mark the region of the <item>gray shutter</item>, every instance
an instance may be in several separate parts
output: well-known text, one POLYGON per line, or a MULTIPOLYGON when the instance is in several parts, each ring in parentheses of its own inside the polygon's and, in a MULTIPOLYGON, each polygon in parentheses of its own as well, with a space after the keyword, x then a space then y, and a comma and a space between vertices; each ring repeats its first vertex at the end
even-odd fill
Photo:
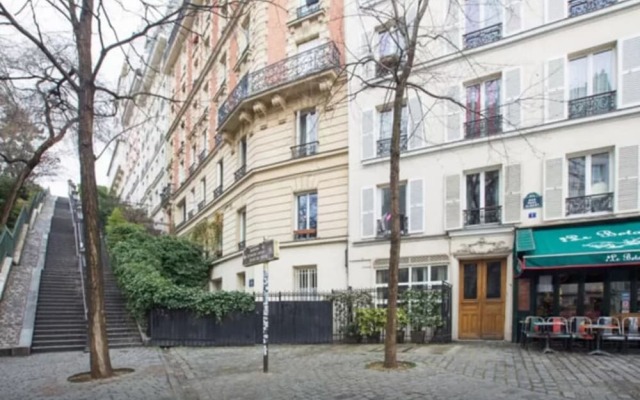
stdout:
POLYGON ((545 20, 547 23, 559 20, 565 18, 567 9, 568 2, 564 0, 545 0, 545 20))
POLYGON ((409 233, 418 233, 424 231, 424 185, 422 179, 416 179, 414 180, 409 180, 408 184, 409 194, 409 202, 408 206, 409 216, 408 227, 409 233))
POLYGON ((505 166, 505 183, 504 206, 504 221, 507 223, 513 223, 520 222, 521 216, 521 164, 514 164, 512 165, 505 166))
POLYGON ((619 147, 617 156, 618 164, 617 174, 618 176, 617 211, 632 211, 639 208, 639 146, 634 144, 633 146, 619 147))
MULTIPOLYGON (((460 140, 462 137, 462 123, 461 125, 462 108, 457 104, 449 100, 445 100, 446 120, 446 141, 451 141, 460 140)), ((459 102, 460 102, 460 89, 458 86, 450 87, 447 93, 449 97, 459 102)))
POLYGON ((640 36, 622 40, 619 47, 620 69, 620 78, 619 89, 621 93, 619 99, 621 108, 640 104, 640 36))
POLYGON ((521 68, 514 68, 503 71, 504 83, 504 97, 503 126, 503 130, 507 131, 517 129, 521 126, 521 106, 520 102, 521 90, 521 68))
POLYGON ((362 136, 361 134, 362 139, 361 156, 362 160, 370 159, 374 157, 374 144, 375 140, 374 135, 373 110, 367 110, 362 113, 362 122, 361 120, 362 136))
POLYGON ((374 236, 375 230, 374 197, 375 191, 373 187, 362 188, 361 201, 361 238, 369 238, 374 236))
POLYGON ((545 121, 555 121, 565 119, 566 112, 565 95, 565 58, 563 57, 547 61, 546 66, 545 93, 545 121))
POLYGON ((424 116, 422 106, 419 98, 417 96, 409 100, 409 105, 408 103, 411 124, 409 133, 408 144, 408 148, 411 150, 427 146, 424 132, 424 123, 423 125, 424 116))
POLYGON ((460 192, 460 174, 450 175, 445 177, 445 229, 449 230, 452 229, 459 229, 461 226, 460 192))
POLYGON ((544 195, 543 199, 544 217, 546 220, 562 218, 564 213, 563 182, 563 159, 560 158, 545 160, 544 169, 544 195))
POLYGON ((523 19, 522 12, 523 8, 522 6, 523 0, 507 0, 505 9, 503 14, 505 20, 504 24, 505 30, 505 35, 508 36, 516 33, 522 31, 522 25, 523 19))

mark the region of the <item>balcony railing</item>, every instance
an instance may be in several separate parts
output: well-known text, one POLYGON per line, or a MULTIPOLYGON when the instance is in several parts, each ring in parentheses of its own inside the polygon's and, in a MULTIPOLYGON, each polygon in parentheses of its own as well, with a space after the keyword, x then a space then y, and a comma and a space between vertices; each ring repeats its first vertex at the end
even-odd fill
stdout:
POLYGON ((294 240, 312 239, 317 237, 317 229, 302 229, 300 230, 295 230, 294 233, 294 240))
POLYGON ((296 13, 297 19, 301 19, 307 16, 315 13, 319 11, 320 11, 320 2, 316 2, 315 4, 307 4, 297 8, 296 13))
POLYGON ((243 239, 243 241, 238 242, 238 250, 240 251, 244 250, 246 246, 246 243, 243 239))
POLYGON ((213 193, 214 195, 214 199, 216 199, 222 195, 223 191, 223 186, 221 185, 215 188, 213 193))
POLYGON ((215 147, 218 148, 222 142, 223 138, 221 133, 219 133, 215 135, 214 140, 215 143, 215 147))
POLYGON ((310 75, 329 69, 339 67, 340 63, 340 55, 333 41, 293 56, 246 75, 242 78, 218 110, 218 126, 221 126, 244 99, 266 91, 284 84, 290 83, 310 75))
MULTIPOLYGON (((390 155, 391 147, 391 138, 385 138, 377 141, 377 157, 385 157, 390 155)), ((400 135, 400 152, 404 152, 407 151, 408 145, 407 139, 407 135, 400 135)))
POLYGON ((163 206, 167 205, 170 199, 171 195, 171 186, 172 185, 168 184, 167 185, 163 187, 161 193, 160 192, 161 205, 163 206))
POLYGON ((319 141, 311 142, 291 147, 292 158, 300 158, 310 156, 316 154, 317 152, 319 141))
POLYGON ((196 165, 195 160, 189 167, 189 175, 193 175, 196 169, 196 165))
POLYGON ((206 157, 206 149, 204 149, 199 153, 198 157, 199 163, 202 163, 206 157))
POLYGON ((614 193, 604 193, 600 194, 587 196, 571 197, 566 199, 566 215, 586 214, 600 212, 609 212, 613 211, 613 205, 614 193))
POLYGON ((574 17, 589 13, 615 4, 617 0, 569 0, 568 4, 569 6, 569 16, 574 17))
POLYGON ((500 23, 463 35, 464 47, 466 49, 470 49, 483 46, 496 41, 500 40, 502 37, 502 25, 503 24, 500 23))
POLYGON ((188 218, 189 220, 193 218, 195 214, 195 211, 194 210, 190 210, 188 213, 188 218))
POLYGON ((495 206, 491 207, 488 207, 476 209, 463 210, 464 226, 469 226, 491 224, 500 224, 501 222, 502 206, 495 206))
POLYGON ((236 182, 243 178, 246 174, 246 164, 244 164, 234 172, 234 178, 235 182, 236 182))
POLYGON ((500 115, 490 117, 472 120, 465 123, 465 139, 471 139, 489 136, 502 133, 502 116, 500 115))
POLYGON ((611 92, 602 93, 590 96, 569 100, 568 107, 568 115, 569 119, 588 117, 591 116, 608 113, 616 110, 616 91, 609 91, 611 92))
POLYGON ((197 206, 198 212, 202 210, 204 208, 205 202, 204 200, 203 200, 199 202, 197 206))
MULTIPOLYGON (((376 237, 381 238, 387 238, 391 236, 391 218, 383 218, 377 220, 377 230, 376 237)), ((400 215, 400 235, 403 236, 408 235, 408 217, 404 215, 400 215)))

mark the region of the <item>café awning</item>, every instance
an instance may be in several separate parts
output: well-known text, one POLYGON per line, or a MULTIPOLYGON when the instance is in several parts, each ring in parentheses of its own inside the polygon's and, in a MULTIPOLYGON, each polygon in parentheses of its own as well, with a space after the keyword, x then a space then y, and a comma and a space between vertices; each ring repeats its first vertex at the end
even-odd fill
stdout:
POLYGON ((625 221, 623 222, 613 222, 605 224, 533 229, 521 229, 516 232, 516 250, 519 261, 518 270, 541 269, 555 269, 560 268, 640 265, 640 221, 625 221))

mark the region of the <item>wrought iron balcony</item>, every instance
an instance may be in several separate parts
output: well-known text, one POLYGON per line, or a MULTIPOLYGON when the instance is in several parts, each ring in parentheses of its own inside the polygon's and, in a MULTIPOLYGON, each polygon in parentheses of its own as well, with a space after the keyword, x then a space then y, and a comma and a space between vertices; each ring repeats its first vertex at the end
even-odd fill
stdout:
POLYGON ((317 152, 319 141, 315 141, 295 146, 291 146, 292 158, 300 158, 310 156, 316 154, 317 152))
POLYGON ((195 160, 189 167, 189 175, 193 175, 196 169, 196 165, 195 160))
POLYGON ((586 214, 600 212, 609 212, 613 211, 613 207, 614 193, 602 193, 604 194, 599 194, 587 196, 571 197, 566 199, 566 215, 586 214))
POLYGON ((333 41, 324 44, 290 57, 251 73, 244 75, 222 105, 218 109, 218 128, 224 124, 231 113, 246 99, 282 85, 288 84, 303 78, 329 69, 334 69, 340 66, 340 55, 333 41))
MULTIPOLYGON (((385 157, 390 155, 391 147, 391 138, 385 138, 377 141, 377 157, 385 157)), ((408 147, 407 135, 400 135, 400 153, 407 151, 408 147)))
POLYGON ((375 65, 375 78, 381 78, 395 71, 400 71, 403 67, 404 62, 406 61, 406 57, 403 56, 399 50, 398 52, 389 54, 381 57, 375 65), (400 58, 402 55, 402 59, 400 58))
POLYGON ((198 158, 199 163, 202 163, 206 157, 206 149, 204 149, 199 153, 198 158))
POLYGON ((234 172, 234 178, 235 182, 236 182, 243 178, 246 174, 246 164, 244 164, 234 172))
POLYGON ((224 186, 220 185, 219 186, 215 188, 213 193, 214 195, 214 200, 221 196, 223 192, 223 187, 224 186))
POLYGON ((502 206, 495 206, 491 207, 488 207, 476 209, 463 210, 464 226, 469 226, 491 224, 500 224, 501 222, 502 206))
POLYGON ((569 16, 574 17, 593 12, 598 10, 615 4, 617 0, 569 0, 568 4, 569 8, 569 16))
POLYGON ((239 242, 238 243, 238 250, 240 251, 244 250, 246 246, 246 242, 243 240, 239 242))
POLYGON ((590 96, 569 100, 568 107, 568 115, 569 119, 572 119, 586 117, 608 113, 616 110, 616 91, 609 91, 611 92, 602 93, 590 96))
POLYGON ((296 13, 297 19, 301 19, 307 16, 315 13, 321 10, 319 1, 313 4, 307 4, 297 8, 296 13))
POLYGON ((480 47, 499 40, 502 38, 502 25, 503 24, 500 23, 472 32, 463 35, 464 49, 470 49, 480 47))
POLYGON ((215 146, 217 148, 219 147, 223 140, 223 137, 221 133, 217 133, 214 138, 215 146))
MULTIPOLYGON (((377 228, 376 237, 381 238, 389 238, 391 235, 391 223, 390 216, 385 218, 379 219, 377 221, 377 228)), ((408 235, 408 217, 404 215, 400 215, 400 235, 404 236, 408 235)))
POLYGON ((313 228, 311 229, 305 229, 295 230, 294 233, 294 240, 312 239, 317 237, 317 229, 313 228))
POLYGON ((204 200, 203 200, 199 202, 197 206, 198 212, 202 210, 204 208, 205 202, 204 200))
POLYGON ((168 184, 167 185, 163 187, 161 192, 160 195, 161 201, 161 205, 163 206, 167 205, 170 199, 171 195, 171 186, 172 185, 168 184))
POLYGON ((500 115, 490 117, 486 118, 481 118, 469 121, 465 123, 465 139, 471 139, 489 136, 502 133, 502 116, 500 115))
POLYGON ((195 214, 195 211, 194 210, 190 210, 188 213, 188 218, 189 220, 193 218, 195 214))

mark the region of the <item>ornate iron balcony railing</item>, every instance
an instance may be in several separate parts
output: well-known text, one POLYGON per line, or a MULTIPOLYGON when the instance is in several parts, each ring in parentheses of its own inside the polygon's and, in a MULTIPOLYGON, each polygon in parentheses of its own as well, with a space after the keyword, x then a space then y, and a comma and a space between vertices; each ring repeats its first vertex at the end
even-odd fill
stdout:
POLYGON ((244 164, 234 172, 234 178, 235 182, 236 182, 243 178, 246 174, 246 164, 244 164))
POLYGON ((494 25, 486 27, 476 31, 468 33, 463 35, 464 49, 470 49, 483 46, 496 41, 500 40, 502 37, 502 22, 494 25))
POLYGON ((310 156, 316 154, 317 152, 319 141, 315 141, 291 147, 292 154, 292 158, 300 158, 310 156))
POLYGON ((199 202, 197 206, 198 212, 202 210, 204 208, 205 202, 204 200, 203 200, 199 202))
POLYGON ((569 100, 568 107, 568 115, 569 119, 587 117, 611 112, 616 110, 616 91, 609 91, 611 92, 602 93, 590 96, 569 100))
POLYGON ((202 163, 204 160, 206 156, 206 149, 204 149, 199 153, 198 157, 199 163, 202 163))
POLYGON ((571 215, 593 213, 600 212, 609 212, 613 211, 613 207, 614 193, 606 193, 587 196, 571 197, 566 199, 566 214, 567 216, 571 215))
POLYGON ((249 74, 245 75, 229 95, 225 101, 218 109, 218 126, 221 126, 244 99, 256 95, 284 84, 290 83, 310 75, 329 69, 339 67, 340 63, 340 53, 333 42, 329 42, 285 59, 249 74))
POLYGON ((468 226, 490 224, 500 224, 501 222, 502 206, 495 206, 491 207, 488 207, 476 209, 463 210, 464 226, 468 226))
POLYGON ((244 250, 246 246, 246 242, 243 240, 239 242, 238 243, 238 250, 240 251, 244 250))
POLYGON ((190 210, 188 213, 188 218, 189 220, 193 218, 195 214, 195 211, 194 210, 190 210))
POLYGON ((220 185, 214 189, 214 200, 221 196, 223 192, 223 187, 224 186, 220 185))
POLYGON ((161 205, 165 205, 169 202, 171 195, 171 186, 172 185, 168 184, 167 185, 163 187, 161 192, 160 195, 161 201, 161 205))
POLYGON ((465 123, 465 139, 471 139, 489 136, 502 133, 502 116, 500 115, 490 117, 472 120, 465 123))
MULTIPOLYGON (((377 157, 385 157, 390 155, 391 147, 391 138, 385 138, 377 141, 377 157)), ((407 135, 400 135, 400 153, 407 151, 408 147, 407 135)))
POLYGON ((315 4, 307 4, 297 8, 296 13, 297 19, 301 19, 307 16, 315 13, 319 11, 320 11, 320 2, 316 2, 315 4))
POLYGON ((616 3, 616 0, 569 0, 568 4, 569 8, 569 16, 574 17, 589 13, 612 5, 616 3))
MULTIPOLYGON (((391 220, 386 218, 382 218, 377 220, 377 227, 376 238, 387 238, 391 236, 391 220)), ((400 215, 400 233, 402 237, 408 235, 408 217, 404 215, 400 215)))

